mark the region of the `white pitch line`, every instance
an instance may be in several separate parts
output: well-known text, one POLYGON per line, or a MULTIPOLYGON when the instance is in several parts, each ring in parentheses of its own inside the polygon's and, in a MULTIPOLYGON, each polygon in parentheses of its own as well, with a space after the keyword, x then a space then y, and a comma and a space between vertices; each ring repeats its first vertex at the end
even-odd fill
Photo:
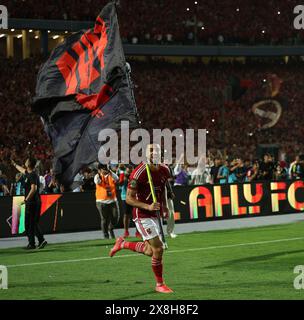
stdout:
MULTIPOLYGON (((228 245, 218 246, 207 247, 187 249, 181 250, 177 250, 167 251, 166 254, 174 253, 178 253, 198 251, 211 250, 218 249, 231 248, 245 246, 250 246, 267 244, 285 242, 301 240, 304 240, 304 237, 299 237, 297 238, 292 238, 273 240, 256 242, 248 243, 244 243, 228 245)), ((66 260, 56 261, 51 261, 34 263, 14 265, 9 265, 5 267, 9 268, 15 268, 20 267, 33 266, 53 264, 57 264, 70 263, 90 261, 99 260, 112 259, 108 256, 106 257, 101 257, 81 259, 66 260)), ((123 255, 114 257, 113 259, 133 257, 138 257, 142 255, 133 254, 129 254, 127 255, 123 255)))

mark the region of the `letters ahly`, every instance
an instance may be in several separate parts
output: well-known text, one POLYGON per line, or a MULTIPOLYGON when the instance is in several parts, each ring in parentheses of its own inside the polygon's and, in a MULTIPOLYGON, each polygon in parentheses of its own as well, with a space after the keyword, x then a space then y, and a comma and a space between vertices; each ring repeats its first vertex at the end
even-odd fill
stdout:
POLYGON ((304 185, 304 181, 296 181, 289 184, 285 182, 271 182, 270 185, 259 183, 245 184, 241 185, 233 184, 229 185, 229 188, 215 185, 212 190, 205 186, 196 187, 191 191, 189 199, 190 207, 190 219, 197 219, 199 216, 199 208, 204 208, 206 218, 221 217, 227 214, 237 216, 249 214, 258 215, 264 212, 270 211, 273 213, 280 212, 280 208, 284 203, 289 206, 291 210, 304 211, 303 191, 304 185))

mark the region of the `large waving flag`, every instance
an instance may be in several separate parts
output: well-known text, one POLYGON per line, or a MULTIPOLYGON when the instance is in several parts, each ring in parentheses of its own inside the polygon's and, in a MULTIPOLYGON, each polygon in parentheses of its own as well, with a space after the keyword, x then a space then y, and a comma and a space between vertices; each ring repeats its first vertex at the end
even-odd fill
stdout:
POLYGON ((51 140, 54 150, 54 171, 60 182, 67 186, 71 185, 75 176, 83 166, 96 162, 101 144, 98 140, 99 131, 106 128, 119 130, 121 121, 129 121, 130 128, 138 127, 138 117, 130 77, 130 69, 126 62, 121 41, 115 2, 110 2, 102 11, 97 18, 94 29, 79 32, 69 37, 61 44, 55 48, 47 62, 43 65, 39 73, 36 88, 36 96, 33 102, 33 111, 41 116, 47 133, 51 140))

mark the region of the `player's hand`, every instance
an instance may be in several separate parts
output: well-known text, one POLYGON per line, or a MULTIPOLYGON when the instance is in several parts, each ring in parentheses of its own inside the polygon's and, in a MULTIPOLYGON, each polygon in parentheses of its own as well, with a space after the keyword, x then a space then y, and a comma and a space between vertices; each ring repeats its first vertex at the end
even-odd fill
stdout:
POLYGON ((160 210, 160 203, 151 203, 153 204, 149 205, 148 210, 149 211, 156 211, 160 210))

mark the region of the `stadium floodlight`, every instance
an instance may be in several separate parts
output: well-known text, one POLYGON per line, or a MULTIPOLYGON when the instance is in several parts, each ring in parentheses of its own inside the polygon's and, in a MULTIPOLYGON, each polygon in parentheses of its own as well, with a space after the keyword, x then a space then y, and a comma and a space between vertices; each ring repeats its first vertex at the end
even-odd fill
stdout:
POLYGON ((17 36, 18 39, 22 38, 22 34, 20 34, 18 35, 17 36))
POLYGON ((5 36, 5 34, 0 34, 0 38, 6 37, 5 36))
POLYGON ((28 31, 31 33, 34 31, 31 29, 28 31))
POLYGON ((16 29, 11 29, 11 32, 14 32, 15 30, 16 29))
POLYGON ((58 39, 59 37, 59 35, 56 35, 52 37, 54 40, 58 39))

